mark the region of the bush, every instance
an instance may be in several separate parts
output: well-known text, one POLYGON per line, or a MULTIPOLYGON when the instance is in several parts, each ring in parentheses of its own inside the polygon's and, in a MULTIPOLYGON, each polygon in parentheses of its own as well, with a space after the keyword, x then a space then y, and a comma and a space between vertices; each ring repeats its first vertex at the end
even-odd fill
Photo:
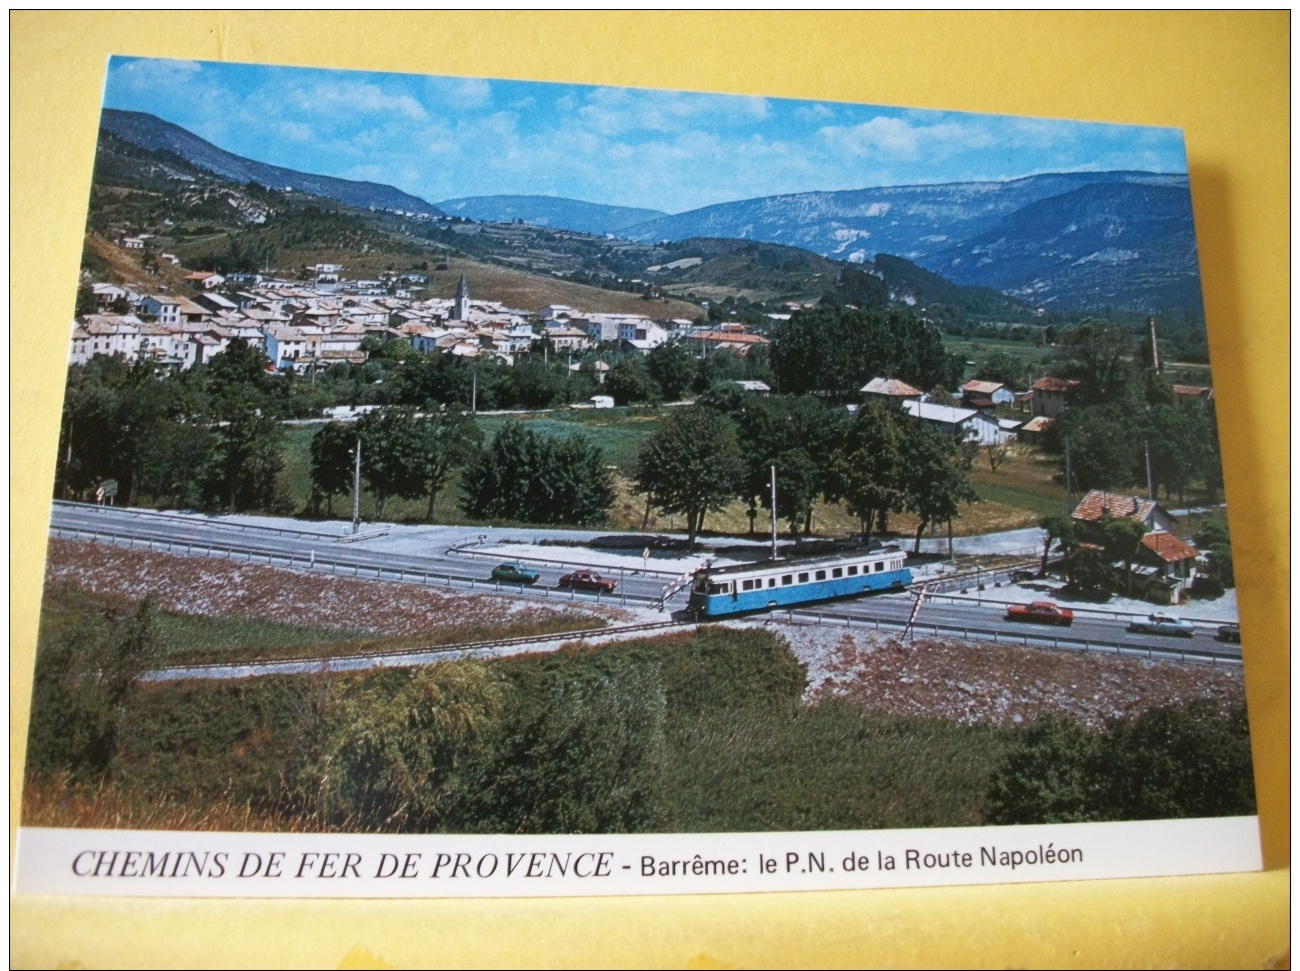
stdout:
POLYGON ((1211 702, 1198 702, 1152 709, 1131 718, 1112 720, 1102 733, 1093 733, 1073 721, 1046 716, 1022 731, 990 782, 986 821, 998 824, 1043 823, 1205 817, 1254 814, 1255 802, 1248 728, 1244 706, 1224 714, 1211 702))

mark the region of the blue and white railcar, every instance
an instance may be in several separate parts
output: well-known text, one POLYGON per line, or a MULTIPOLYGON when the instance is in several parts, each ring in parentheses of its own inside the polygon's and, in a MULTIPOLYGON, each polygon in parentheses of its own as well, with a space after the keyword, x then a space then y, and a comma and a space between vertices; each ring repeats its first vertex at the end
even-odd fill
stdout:
POLYGON ((906 554, 894 546, 888 546, 869 552, 803 560, 785 560, 701 570, 693 582, 688 608, 699 617, 717 617, 753 611, 790 606, 906 587, 911 583, 911 571, 905 566, 906 554))

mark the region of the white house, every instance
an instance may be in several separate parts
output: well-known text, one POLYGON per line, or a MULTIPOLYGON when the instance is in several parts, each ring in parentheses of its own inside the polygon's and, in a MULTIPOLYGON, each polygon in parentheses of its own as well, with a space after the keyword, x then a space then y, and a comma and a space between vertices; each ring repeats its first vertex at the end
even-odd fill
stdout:
POLYGON ((909 400, 903 400, 903 409, 910 416, 929 423, 945 434, 960 436, 963 441, 975 442, 982 446, 1006 443, 1014 439, 1014 435, 1002 429, 996 420, 974 409, 965 409, 909 400))

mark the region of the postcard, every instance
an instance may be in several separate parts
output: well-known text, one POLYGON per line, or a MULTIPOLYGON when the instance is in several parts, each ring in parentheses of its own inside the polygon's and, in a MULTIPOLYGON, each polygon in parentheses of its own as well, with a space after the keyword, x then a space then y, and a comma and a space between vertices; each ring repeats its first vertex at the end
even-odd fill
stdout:
POLYGON ((1243 871, 1261 866, 1231 545, 1183 134, 1168 129, 699 93, 117 57, 109 65, 69 347, 15 874, 17 892, 136 896, 417 897, 699 893, 1027 882, 1243 871))

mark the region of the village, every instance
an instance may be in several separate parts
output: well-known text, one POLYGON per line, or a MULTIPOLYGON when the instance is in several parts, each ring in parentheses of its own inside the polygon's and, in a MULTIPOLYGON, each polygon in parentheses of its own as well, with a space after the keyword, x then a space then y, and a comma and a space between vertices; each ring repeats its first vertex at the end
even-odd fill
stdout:
MULTIPOLYGON (((472 297, 463 274, 453 298, 417 297, 429 282, 426 274, 392 272, 377 280, 347 279, 343 265, 322 262, 312 267, 314 281, 293 281, 250 274, 190 273, 187 293, 149 292, 103 281, 89 284, 98 312, 80 314, 74 322, 69 364, 81 365, 95 357, 116 355, 128 362, 149 361, 165 371, 184 371, 210 362, 236 339, 265 354, 269 373, 311 375, 336 365, 363 366, 371 348, 402 341, 421 353, 472 360, 487 359, 506 368, 533 356, 565 362, 570 371, 588 368, 599 392, 614 359, 644 355, 673 342, 700 359, 723 352, 741 358, 772 343, 741 322, 651 318, 647 315, 590 312, 557 304, 530 310, 472 297)), ((1045 374, 1021 391, 998 381, 971 379, 949 395, 924 391, 894 377, 878 376, 859 388, 859 402, 845 405, 848 415, 880 402, 968 447, 998 452, 1014 442, 1040 444, 1069 405, 1080 381, 1045 374)), ((1061 527, 1046 542, 1059 541, 1061 553, 1077 548, 1105 556, 1104 525, 1114 519, 1129 520, 1142 528, 1140 546, 1116 565, 1126 589, 1157 604, 1178 605, 1197 581, 1201 555, 1154 499, 1093 488, 1080 498, 1068 517, 1078 535, 1065 536, 1061 527)), ((1204 408, 1213 402, 1212 388, 1174 384, 1174 400, 1180 407, 1204 408)), ((773 389, 762 380, 732 381, 744 395, 768 396, 773 389)), ((599 393, 570 407, 612 408, 617 402, 611 394, 599 393)), ((330 417, 354 418, 375 406, 327 409, 330 417)), ((788 303, 773 322, 783 321, 806 306, 788 303)), ((141 241, 124 237, 118 244, 128 248, 141 241)))

